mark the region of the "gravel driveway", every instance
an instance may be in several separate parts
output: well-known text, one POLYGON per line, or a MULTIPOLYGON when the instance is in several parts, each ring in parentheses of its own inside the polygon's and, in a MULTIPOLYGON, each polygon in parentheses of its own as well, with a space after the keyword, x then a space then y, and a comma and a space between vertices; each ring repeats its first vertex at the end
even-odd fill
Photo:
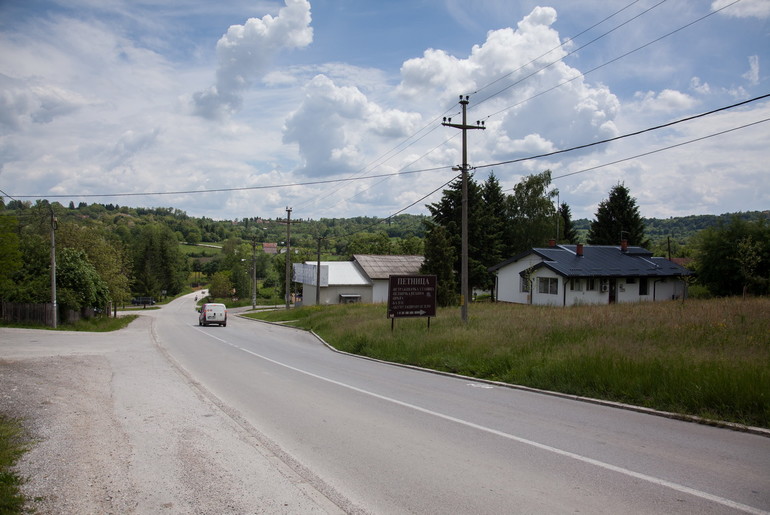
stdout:
POLYGON ((0 328, 0 412, 22 418, 36 443, 17 465, 17 472, 28 479, 22 490, 37 513, 97 514, 160 513, 222 514, 227 513, 338 513, 342 511, 291 466, 290 461, 256 431, 211 398, 171 362, 153 340, 151 327, 156 311, 146 311, 126 329, 113 333, 70 333, 54 331, 0 328))

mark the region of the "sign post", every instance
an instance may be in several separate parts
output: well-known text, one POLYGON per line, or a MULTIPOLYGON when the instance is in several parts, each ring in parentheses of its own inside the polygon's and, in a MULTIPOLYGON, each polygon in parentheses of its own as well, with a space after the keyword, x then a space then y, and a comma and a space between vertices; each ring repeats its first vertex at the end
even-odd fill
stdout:
POLYGON ((390 275, 389 280, 388 305, 388 316, 392 321, 391 326, 393 330, 395 318, 408 317, 428 317, 428 327, 430 327, 430 317, 435 317, 436 311, 436 275, 390 275))

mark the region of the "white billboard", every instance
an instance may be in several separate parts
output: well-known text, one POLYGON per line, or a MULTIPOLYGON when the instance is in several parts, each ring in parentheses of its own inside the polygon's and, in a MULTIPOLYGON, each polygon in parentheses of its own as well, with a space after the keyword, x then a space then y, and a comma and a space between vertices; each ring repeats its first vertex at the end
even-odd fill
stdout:
MULTIPOLYGON (((293 265, 294 269, 294 281, 315 286, 316 285, 317 271, 317 264, 294 263, 293 265)), ((323 265, 322 263, 320 277, 321 287, 328 287, 329 275, 329 269, 328 265, 323 265)))

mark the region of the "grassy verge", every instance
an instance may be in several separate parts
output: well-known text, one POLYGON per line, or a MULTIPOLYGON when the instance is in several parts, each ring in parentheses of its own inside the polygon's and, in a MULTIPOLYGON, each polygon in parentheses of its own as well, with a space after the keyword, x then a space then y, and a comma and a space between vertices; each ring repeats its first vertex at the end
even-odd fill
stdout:
POLYGON ((560 392, 610 400, 713 419, 770 428, 770 299, 721 299, 562 308, 497 304, 472 304, 469 323, 463 327, 456 308, 440 310, 429 331, 425 319, 398 319, 392 333, 385 306, 359 305, 312 307, 253 314, 255 318, 276 321, 289 321, 293 325, 313 330, 340 350, 391 361, 560 392))
POLYGON ((19 489, 23 480, 10 470, 25 450, 23 442, 23 430, 19 421, 0 415, 0 513, 8 515, 22 513, 25 501, 19 489))
POLYGON ((95 317, 88 319, 83 319, 74 323, 67 323, 58 325, 56 329, 47 326, 36 324, 25 324, 0 322, 0 327, 6 327, 68 331, 103 332, 109 332, 118 330, 125 327, 138 317, 138 315, 122 315, 117 318, 102 316, 95 317))

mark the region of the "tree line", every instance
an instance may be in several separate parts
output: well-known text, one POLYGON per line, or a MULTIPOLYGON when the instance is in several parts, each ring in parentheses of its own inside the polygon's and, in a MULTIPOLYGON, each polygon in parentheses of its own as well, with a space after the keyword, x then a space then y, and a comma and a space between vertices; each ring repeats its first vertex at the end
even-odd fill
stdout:
MULTIPOLYGON (((580 230, 573 220, 568 203, 554 204, 559 192, 551 184, 551 171, 546 171, 523 178, 508 195, 503 192, 495 175, 491 174, 483 183, 479 183, 471 176, 468 180, 468 282, 471 290, 490 291, 494 299, 494 277, 489 268, 532 248, 546 246, 551 240, 555 243, 602 245, 618 245, 623 241, 630 245, 644 247, 660 256, 691 258, 689 265, 696 271, 700 295, 767 294, 770 286, 770 227, 767 222, 767 213, 714 218, 715 224, 692 234, 685 248, 680 239, 672 244, 669 238, 652 242, 636 201, 624 183, 612 187, 607 198, 599 203, 594 219, 580 230)), ((432 216, 426 221, 425 260, 421 272, 436 275, 438 284, 437 301, 442 306, 457 304, 459 300, 461 245, 462 181, 458 178, 445 189, 440 200, 427 206, 432 216)))
MULTIPOLYGON (((286 227, 280 219, 252 218, 231 221, 192 217, 175 208, 135 208, 106 204, 28 202, 0 200, 0 300, 37 303, 50 301, 50 256, 52 232, 56 243, 58 303, 72 309, 126 304, 133 296, 171 297, 196 281, 211 282, 218 294, 246 298, 250 297, 252 266, 263 287, 282 297, 285 287, 285 254, 269 255, 262 252, 262 242, 273 242, 285 249, 286 227), (192 257, 182 251, 181 243, 213 243, 221 248, 210 256, 204 250, 192 257)), ((489 291, 495 283, 487 268, 533 247, 547 245, 551 238, 561 243, 618 244, 621 239, 651 249, 658 255, 691 258, 702 292, 715 295, 767 294, 770 281, 770 232, 764 212, 661 220, 641 218, 636 200, 622 183, 614 186, 598 207, 595 218, 587 224, 572 220, 568 203, 554 204, 559 191, 552 187, 550 170, 523 178, 509 193, 503 192, 494 173, 481 183, 469 178, 469 282, 472 288, 489 291), (657 228, 674 224, 681 229, 676 238, 650 238, 650 224, 657 228)), ((456 179, 443 192, 440 200, 427 206, 431 216, 402 214, 386 220, 372 217, 305 219, 292 227, 292 261, 315 261, 319 250, 324 260, 349 259, 355 254, 416 254, 425 256, 425 272, 439 276, 440 302, 447 305, 458 301, 460 257, 461 182, 456 179)))

